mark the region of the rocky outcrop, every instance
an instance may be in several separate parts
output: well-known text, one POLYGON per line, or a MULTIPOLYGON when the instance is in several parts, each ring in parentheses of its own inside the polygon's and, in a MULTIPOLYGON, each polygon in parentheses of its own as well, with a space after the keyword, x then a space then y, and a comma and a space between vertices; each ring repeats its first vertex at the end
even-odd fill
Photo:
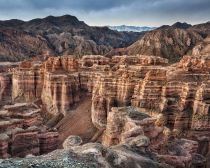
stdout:
POLYGON ((161 121, 172 129, 182 129, 186 130, 195 124, 193 119, 199 112, 202 116, 208 112, 208 94, 204 96, 203 92, 208 92, 209 68, 209 56, 186 56, 177 64, 167 66, 168 60, 159 57, 138 55, 139 56, 116 56, 110 59, 102 56, 86 56, 81 59, 69 57, 64 57, 50 58, 42 64, 40 61, 34 61, 33 64, 29 62, 24 62, 10 74, 1 73, 2 77, 1 100, 5 99, 10 100, 10 94, 4 94, 7 92, 12 92, 12 101, 17 102, 30 102, 41 99, 41 103, 47 112, 54 116, 61 114, 65 116, 80 100, 81 96, 92 94, 92 121, 97 128, 102 129, 106 127, 107 116, 112 107, 129 106, 140 107, 145 112, 153 116, 161 116, 163 121, 161 121))
POLYGON ((52 131, 46 128, 43 124, 43 118, 41 114, 41 109, 38 108, 37 105, 28 103, 16 103, 18 104, 4 106, 3 110, 0 111, 0 158, 8 158, 9 156, 14 157, 24 157, 29 154, 36 155, 45 154, 57 149, 58 145, 58 135, 57 131, 52 131))
POLYGON ((1 134, 0 135, 1 139, 0 140, 0 158, 17 157, 24 157, 30 154, 31 155, 40 155, 45 154, 57 149, 58 147, 58 133, 55 131, 46 130, 45 132, 42 132, 43 128, 41 127, 31 127, 27 129, 23 129, 18 127, 11 129, 7 129, 7 131, 1 134))
POLYGON ((39 98, 41 94, 43 80, 41 74, 42 73, 40 70, 40 63, 38 62, 34 62, 32 65, 31 61, 25 61, 21 63, 17 69, 13 71, 12 82, 13 89, 12 92, 12 97, 14 101, 24 102, 22 101, 30 102, 35 100, 39 98))
POLYGON ((202 42, 194 47, 192 51, 192 55, 196 56, 197 55, 208 55, 208 54, 210 51, 210 36, 207 36, 202 42))
POLYGON ((27 154, 38 155, 39 153, 39 140, 36 132, 25 132, 21 133, 17 133, 13 135, 12 136, 10 150, 11 156, 16 157, 23 157, 27 155, 27 154))
POLYGON ((10 124, 11 129, 19 126, 23 127, 38 126, 42 124, 43 119, 41 116, 41 109, 39 109, 36 105, 28 103, 16 103, 18 104, 11 105, 7 105, 3 107, 3 109, 0 114, 1 118, 4 118, 4 120, 2 120, 2 125, 1 130, 7 129, 10 124), (5 127, 3 123, 5 122, 5 125, 9 125, 5 128, 5 127), (9 124, 6 124, 7 123, 9 124))
POLYGON ((29 155, 25 158, 20 159, 16 159, 0 160, 1 167, 4 168, 16 167, 17 168, 22 168, 25 166, 27 167, 31 166, 39 168, 44 168, 63 167, 78 167, 86 168, 93 167, 100 168, 101 166, 101 164, 96 161, 93 156, 85 155, 87 154, 79 155, 78 155, 74 153, 70 150, 66 151, 62 150, 57 150, 49 154, 35 157, 31 155, 29 155))
POLYGON ((79 81, 78 75, 76 74, 71 75, 59 74, 50 74, 50 73, 45 75, 44 86, 43 85, 42 98, 43 104, 46 105, 48 111, 53 114, 57 114, 61 113, 65 114, 70 108, 72 104, 72 106, 80 100, 79 81))
POLYGON ((58 139, 59 135, 57 131, 53 132, 45 131, 47 132, 43 132, 38 135, 39 140, 39 144, 40 154, 45 154, 51 152, 56 149, 58 148, 58 139))
POLYGON ((0 134, 0 158, 4 159, 9 157, 8 150, 8 144, 9 136, 6 134, 0 134))
POLYGON ((199 143, 195 141, 184 139, 177 139, 172 137, 168 132, 168 128, 161 126, 156 126, 157 119, 153 118, 146 114, 140 112, 136 109, 131 107, 123 107, 119 108, 112 108, 112 111, 108 114, 106 130, 105 130, 102 142, 104 145, 111 146, 114 148, 113 145, 123 144, 132 148, 137 148, 142 151, 146 152, 150 150, 154 152, 153 155, 157 157, 160 161, 168 164, 174 167, 193 167, 199 166, 204 167, 206 163, 205 157, 199 154, 198 155, 199 149, 199 143))
POLYGON ((1 62, 0 65, 0 106, 10 103, 12 100, 12 71, 19 66, 20 63, 3 62, 1 62))
POLYGON ((180 60, 183 55, 187 54, 187 52, 191 49, 199 42, 203 40, 202 36, 199 34, 195 32, 187 30, 174 28, 162 28, 149 32, 141 39, 135 43, 128 47, 128 54, 137 54, 154 55, 161 56, 170 60, 170 62, 176 62, 180 60))
MULTIPOLYGON (((165 61, 160 58, 142 56, 132 57, 113 57, 111 61, 111 69, 107 74, 99 74, 94 85, 92 95, 92 121, 97 128, 101 130, 105 129, 104 138, 105 145, 112 145, 120 143, 123 141, 121 136, 126 129, 125 123, 126 117, 122 114, 117 117, 117 113, 113 113, 111 109, 113 107, 131 106, 139 108, 141 112, 156 118, 156 120, 153 125, 160 126, 164 126, 168 127, 167 134, 177 137, 182 137, 189 138, 195 141, 199 141, 199 137, 204 136, 209 137, 208 131, 209 129, 209 119, 208 115, 209 107, 208 103, 209 77, 209 56, 186 56, 177 64, 167 66, 167 61, 165 61), (111 120, 113 125, 109 124, 111 120)), ((154 139, 154 147, 156 143, 164 140, 157 140, 154 139)), ((141 129, 134 130, 134 134, 141 129)), ((131 133, 127 133, 132 135, 132 130, 130 126, 131 133)), ((152 142, 149 146, 153 146, 152 142)), ((161 131, 161 128, 156 131, 161 131)), ((131 123, 135 123, 133 120, 131 123)))
POLYGON ((158 156, 159 160, 162 162, 169 164, 174 167, 205 167, 206 161, 205 157, 197 153, 198 145, 199 144, 195 141, 193 141, 185 139, 181 139, 179 140, 170 141, 164 145, 168 146, 166 147, 161 146, 161 151, 158 156))
POLYGON ((165 128, 161 127, 155 126, 156 119, 152 118, 151 119, 149 115, 139 112, 138 110, 131 107, 121 107, 117 108, 113 107, 111 112, 108 113, 106 129, 103 136, 102 143, 107 146, 117 145, 118 144, 123 144, 127 143, 132 144, 136 142, 142 140, 138 140, 138 136, 139 138, 146 135, 149 139, 145 138, 146 144, 147 147, 151 142, 151 146, 155 145, 159 145, 156 143, 164 143, 167 139, 167 138, 163 133, 165 128), (134 137, 136 137, 136 140, 133 140, 134 137))
POLYGON ((101 129, 106 127, 106 121, 108 114, 112 107, 128 106, 130 105, 145 109, 146 112, 153 110, 153 115, 161 114, 165 123, 171 128, 176 129, 187 129, 192 123, 193 116, 197 115, 195 111, 200 111, 203 107, 207 108, 207 104, 204 100, 209 98, 202 98, 201 93, 208 90, 209 70, 208 56, 193 56, 195 57, 186 56, 177 64, 171 66, 167 66, 167 60, 159 57, 145 56, 140 55, 138 56, 116 56, 111 59, 100 56, 86 56, 79 60, 69 57, 50 58, 42 64, 37 61, 32 64, 29 62, 24 62, 11 74, 5 76, 5 72, 1 74, 3 76, 1 93, 3 98, 9 100, 10 94, 3 94, 12 90, 12 100, 16 102, 32 101, 40 99, 47 112, 55 116, 61 114, 65 115, 76 104, 80 102, 80 96, 92 93, 92 120, 96 127, 101 129), (3 84, 10 82, 9 85, 3 84), (187 112, 191 109, 191 112, 187 112))
POLYGON ((43 155, 42 157, 33 157, 21 159, 22 160, 14 159, 6 160, 1 162, 1 166, 4 168, 14 166, 18 168, 25 166, 35 166, 39 168, 63 167, 81 167, 86 168, 90 167, 101 168, 109 167, 112 168, 117 167, 126 168, 130 167, 135 168, 141 167, 162 168, 169 168, 170 166, 163 164, 157 162, 154 157, 150 156, 151 158, 146 157, 147 153, 143 154, 134 152, 134 149, 129 148, 125 146, 121 146, 111 149, 107 149, 99 144, 87 144, 73 149, 73 153, 71 148, 67 150, 59 150, 47 155, 43 155))
POLYGON ((66 139, 63 143, 63 147, 64 149, 68 149, 74 146, 78 146, 82 144, 83 143, 82 139, 78 136, 71 136, 73 135, 70 136, 67 138, 66 139))

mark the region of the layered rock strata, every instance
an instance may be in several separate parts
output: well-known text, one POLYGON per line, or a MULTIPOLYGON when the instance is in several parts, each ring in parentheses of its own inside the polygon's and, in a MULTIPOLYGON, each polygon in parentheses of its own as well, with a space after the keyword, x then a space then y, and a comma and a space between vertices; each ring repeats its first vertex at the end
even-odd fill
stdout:
POLYGON ((172 130, 176 131, 195 130, 201 130, 205 131, 209 129, 208 104, 208 92, 210 75, 209 74, 209 56, 193 56, 195 57, 186 56, 177 64, 166 66, 167 61, 163 62, 163 59, 152 61, 148 61, 146 56, 139 57, 129 57, 131 58, 122 57, 125 61, 117 63, 116 58, 113 58, 114 66, 112 66, 113 71, 109 72, 109 74, 100 75, 96 80, 93 91, 92 104, 92 113, 93 123, 99 128, 106 128, 107 117, 111 107, 117 107, 129 105, 140 108, 147 114, 160 118, 159 124, 168 126, 172 130), (139 61, 144 59, 146 61, 139 61))
POLYGON ((133 104, 134 106, 138 106, 139 98, 141 99, 141 103, 147 105, 147 101, 152 105, 155 101, 155 97, 159 102, 159 96, 161 93, 161 84, 164 83, 164 77, 160 77, 160 79, 157 79, 157 83, 152 77, 148 77, 148 72, 149 74, 156 73, 152 76, 160 75, 158 73, 164 74, 162 76, 166 73, 165 67, 168 63, 166 59, 161 58, 157 57, 141 56, 137 56, 129 57, 126 56, 122 57, 113 57, 112 62, 116 63, 112 68, 113 71, 109 72, 109 74, 100 75, 96 80, 93 91, 92 104, 92 113, 93 123, 99 128, 105 128, 106 124, 107 113, 111 110, 111 107, 115 107, 126 106, 133 104), (154 89, 153 93, 148 93, 152 96, 150 100, 144 99, 150 95, 146 94, 151 91, 150 87, 154 89), (135 93, 140 93, 146 96, 145 97, 141 96, 135 95, 135 93), (145 88, 141 89, 141 86, 145 86, 145 88), (151 95, 156 94, 158 95, 151 95))
POLYGON ((17 127, 17 128, 11 130, 7 130, 7 132, 1 133, 0 136, 1 137, 0 142, 0 158, 17 157, 24 157, 28 155, 40 155, 45 154, 57 149, 58 147, 58 133, 53 131, 47 130, 43 132, 42 128, 36 128, 31 127, 27 129, 22 129, 17 127))
MULTIPOLYGON (((152 115, 161 115, 166 125, 173 129, 187 129, 192 126, 198 125, 194 121, 199 112, 202 116, 208 112, 208 91, 209 69, 209 56, 194 56, 192 57, 186 56, 178 63, 167 67, 168 60, 157 57, 138 55, 140 56, 116 56, 112 58, 106 58, 102 56, 85 56, 81 59, 70 57, 51 57, 43 63, 37 61, 33 62, 24 62, 10 74, 1 73, 1 90, 0 98, 2 99, 1 103, 5 104, 4 100, 16 102, 29 102, 40 99, 44 108, 53 116, 60 114, 66 115, 74 106, 80 102, 81 96, 92 93, 92 120, 96 127, 102 129, 106 128, 106 120, 108 112, 111 111, 111 107, 129 106, 130 105, 144 109, 152 115), (207 91, 206 95, 201 94, 207 91), (183 121, 185 117, 187 120, 183 121)), ((208 124, 203 123, 207 129, 208 124)))

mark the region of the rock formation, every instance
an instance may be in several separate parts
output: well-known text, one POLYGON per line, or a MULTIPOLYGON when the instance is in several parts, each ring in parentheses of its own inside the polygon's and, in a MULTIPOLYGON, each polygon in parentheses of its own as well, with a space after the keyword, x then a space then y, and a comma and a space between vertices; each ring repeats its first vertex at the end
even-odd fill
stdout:
POLYGON ((174 167, 179 167, 204 166, 206 161, 204 157, 198 153, 198 142, 192 140, 171 138, 168 134, 168 128, 161 126, 156 126, 157 119, 153 118, 146 114, 140 112, 136 109, 131 107, 123 107, 117 108, 113 107, 111 112, 109 112, 107 120, 107 124, 102 141, 103 145, 110 146, 115 149, 114 145, 125 145, 132 148, 135 148, 141 151, 149 154, 149 151, 153 151, 153 155, 159 159, 163 162, 170 165, 174 167))
POLYGON ((43 86, 42 94, 42 98, 43 104, 45 104, 49 112, 53 112, 55 114, 61 112, 65 115, 65 112, 69 110, 70 106, 79 101, 80 97, 79 82, 79 77, 77 73, 78 65, 77 61, 75 59, 71 58, 55 58, 57 59, 48 60, 44 65, 44 70, 45 70, 43 86))
POLYGON ((25 103, 18 103, 13 105, 7 105, 2 108, 4 109, 0 111, 0 158, 6 158, 10 156, 13 157, 24 157, 29 154, 36 155, 48 153, 58 148, 58 135, 57 131, 52 131, 47 129, 43 124, 43 118, 41 114, 41 110, 35 104, 25 103))
MULTIPOLYGON (((136 91, 139 93, 139 82, 142 86, 146 81, 143 81, 146 76, 147 72, 151 73, 152 70, 156 71, 159 69, 163 69, 162 65, 163 66, 167 65, 167 60, 159 57, 145 56, 137 56, 129 57, 125 56, 123 57, 113 57, 112 60, 115 64, 112 68, 114 70, 108 74, 105 74, 98 77, 95 86, 93 90, 92 104, 92 108, 93 122, 97 127, 101 128, 106 126, 107 112, 111 111, 111 107, 119 106, 128 106, 132 104, 130 103, 137 101, 133 97, 136 91)), ((156 99, 159 99, 158 94, 156 99)), ((153 85, 154 83, 149 82, 153 85)), ((148 86, 145 87, 149 87, 149 83, 148 86)))
MULTIPOLYGON (((66 15, 58 17, 50 16, 40 19, 35 19, 28 21, 23 21, 14 19, 5 21, 0 21, 0 38, 1 42, 0 47, 0 61, 22 61, 34 57, 38 55, 42 57, 53 55, 70 55, 81 56, 94 54, 94 55, 98 54, 110 56, 121 55, 134 55, 138 54, 143 55, 153 55, 163 57, 169 59, 169 62, 173 63, 179 61, 183 55, 194 52, 193 48, 196 46, 196 51, 201 50, 204 42, 205 45, 207 38, 210 34, 209 28, 210 24, 209 22, 193 26, 186 23, 177 22, 171 26, 165 25, 151 31, 147 31, 139 33, 135 32, 120 32, 112 30, 107 27, 97 27, 89 26, 82 21, 79 21, 75 16, 66 15)), ((202 52, 203 53, 207 52, 205 48, 202 52)))

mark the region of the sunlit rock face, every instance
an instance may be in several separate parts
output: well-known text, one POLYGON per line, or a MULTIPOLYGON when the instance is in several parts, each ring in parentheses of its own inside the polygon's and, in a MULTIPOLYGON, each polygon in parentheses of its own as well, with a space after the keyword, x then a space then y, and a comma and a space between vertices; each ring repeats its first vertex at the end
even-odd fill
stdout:
POLYGON ((40 62, 36 62, 32 63, 31 61, 25 61, 20 64, 18 68, 17 68, 13 71, 12 80, 12 87, 13 87, 12 91, 12 95, 13 101, 20 102, 31 102, 39 98, 41 94, 42 88, 43 79, 42 78, 42 74, 40 68, 40 62))
POLYGON ((0 63, 0 106, 4 105, 10 102, 11 102, 12 98, 12 71, 15 67, 16 69, 20 63, 1 62, 0 63))
POLYGON ((146 140, 145 138, 145 143, 148 144, 159 145, 156 143, 163 143, 167 140, 167 136, 165 135, 164 134, 164 129, 167 129, 162 126, 159 126, 161 127, 155 125, 156 119, 152 118, 148 115, 144 113, 142 113, 136 109, 132 107, 118 107, 120 108, 113 107, 109 113, 108 113, 106 129, 103 138, 102 142, 103 144, 108 146, 127 143, 131 143, 133 142, 131 140, 135 137, 147 136, 150 139, 146 140))
POLYGON ((77 72, 78 68, 78 63, 76 59, 70 57, 66 57, 62 58, 58 57, 60 58, 50 58, 45 62, 43 66, 44 76, 43 88, 41 96, 43 103, 46 107, 48 112, 52 113, 53 114, 63 113, 65 116, 65 112, 69 110, 69 109, 73 104, 78 102, 80 99, 79 80, 79 76, 77 72))
MULTIPOLYGON (((209 120, 204 111, 208 108, 208 93, 208 81, 210 77, 209 72, 208 64, 209 64, 209 56, 195 56, 193 57, 185 56, 179 63, 166 73, 168 75, 167 79, 171 84, 176 82, 176 92, 173 88, 173 93, 170 92, 169 99, 166 98, 165 100, 167 108, 163 111, 167 112, 171 111, 169 125, 173 128, 179 130, 186 130, 193 129, 191 130, 201 129, 206 130, 204 129, 209 129, 209 125, 205 121, 209 120), (205 96, 201 93, 206 93, 205 96), (201 122, 202 123, 206 126, 202 126, 201 122), (201 115, 204 117, 199 117, 201 115)), ((174 86, 169 86, 172 87, 174 86)))
POLYGON ((11 101, 12 99, 12 77, 11 73, 0 73, 0 106, 3 105, 4 105, 11 101))
POLYGON ((64 59, 58 58, 49 58, 43 65, 39 62, 34 62, 33 64, 30 62, 24 62, 13 72, 12 81, 13 86, 12 93, 13 101, 20 101, 18 102, 26 101, 30 102, 42 98, 43 103, 47 105, 46 107, 50 113, 55 113, 55 114, 59 112, 64 113, 69 107, 71 105, 79 100, 79 96, 77 93, 78 84, 79 86, 78 79, 79 81, 78 75, 67 75, 68 72, 72 72, 77 70, 77 60, 70 58, 62 58, 64 59))
POLYGON ((44 81, 42 93, 42 100, 44 105, 46 105, 48 111, 54 114, 63 113, 65 116, 65 112, 69 110, 71 106, 78 102, 80 99, 79 80, 78 74, 69 75, 61 74, 56 74, 47 73, 44 77, 44 81))

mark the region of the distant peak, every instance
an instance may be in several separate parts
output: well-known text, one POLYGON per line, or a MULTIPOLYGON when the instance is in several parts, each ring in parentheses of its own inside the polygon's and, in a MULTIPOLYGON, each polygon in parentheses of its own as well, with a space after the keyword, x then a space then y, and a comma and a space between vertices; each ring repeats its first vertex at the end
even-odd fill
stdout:
POLYGON ((77 17, 69 15, 57 16, 53 16, 51 15, 44 18, 40 18, 31 20, 28 22, 31 23, 39 25, 41 22, 43 25, 47 25, 48 24, 58 26, 58 25, 63 26, 85 26, 87 25, 83 22, 78 20, 77 17))
POLYGON ((73 19, 77 19, 78 20, 76 16, 68 15, 69 14, 58 17, 60 18, 73 19))
POLYGON ((181 23, 182 22, 177 22, 175 23, 171 26, 175 28, 186 29, 192 26, 192 25, 185 22, 181 23))
POLYGON ((70 15, 57 16, 53 16, 51 15, 46 17, 43 19, 50 20, 58 20, 56 19, 63 20, 77 20, 78 21, 77 17, 70 15))

